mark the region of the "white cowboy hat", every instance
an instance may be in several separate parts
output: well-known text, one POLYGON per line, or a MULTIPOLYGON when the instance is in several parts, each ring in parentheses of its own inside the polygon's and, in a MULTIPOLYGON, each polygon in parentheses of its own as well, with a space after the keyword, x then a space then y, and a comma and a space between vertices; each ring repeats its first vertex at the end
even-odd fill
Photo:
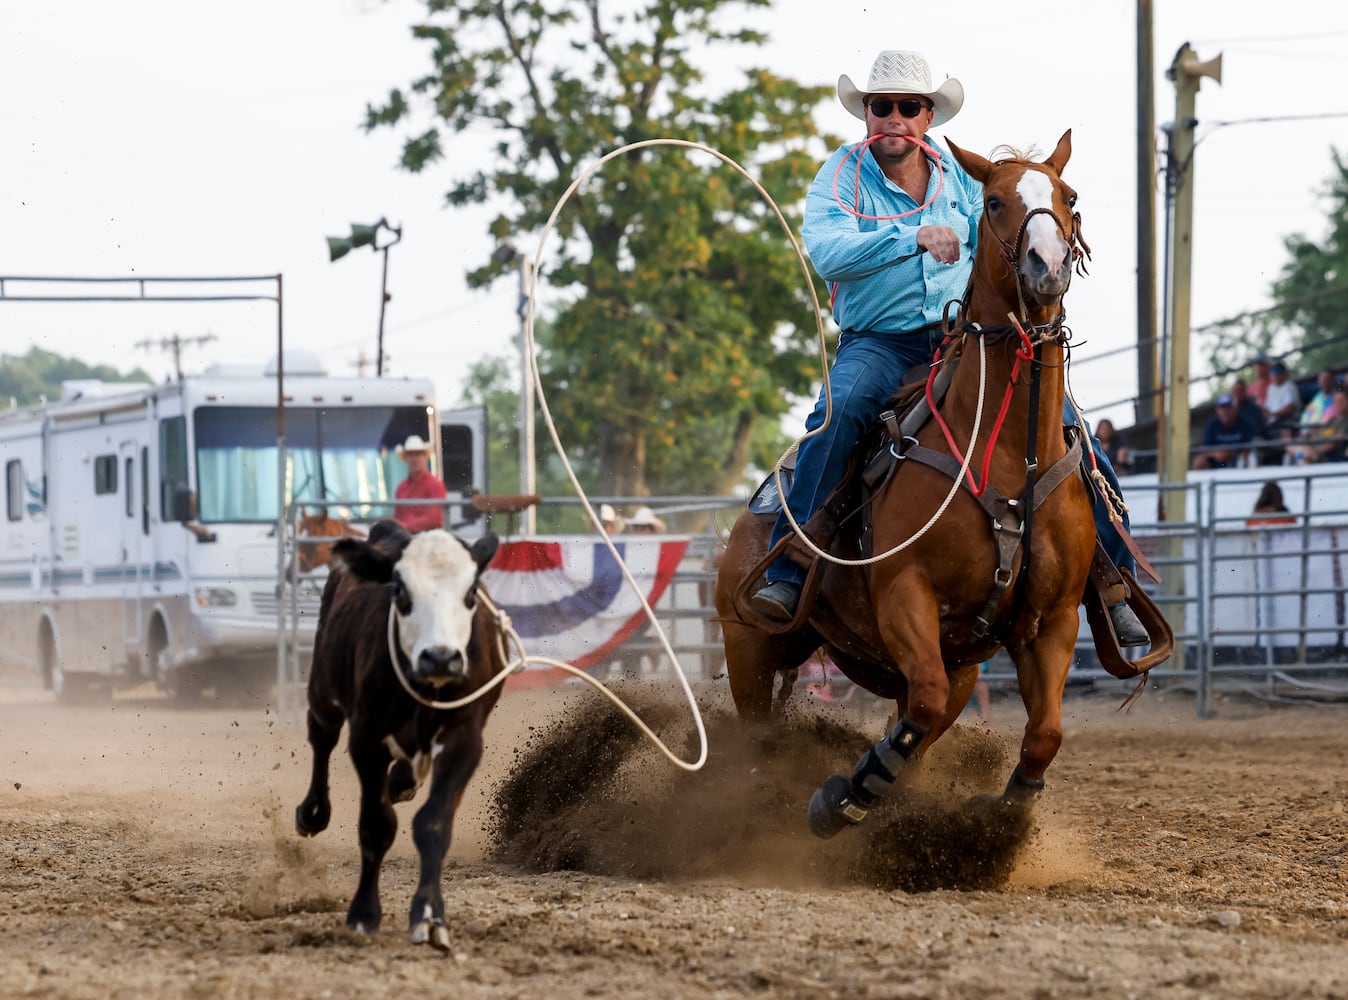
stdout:
POLYGON ((610 523, 617 524, 618 518, 615 509, 610 505, 604 502, 599 509, 600 522, 605 523, 610 523))
POLYGON ((628 521, 628 527, 638 527, 649 526, 653 527, 658 531, 663 531, 665 527, 663 520, 656 516, 649 506, 639 506, 628 521))
POLYGON ((934 113, 932 127, 941 125, 953 118, 962 107, 964 96, 962 84, 956 79, 948 77, 938 89, 932 86, 930 68, 925 58, 919 53, 900 50, 885 50, 878 55, 873 63, 865 91, 858 89, 846 74, 840 77, 837 86, 837 94, 844 108, 855 117, 864 121, 866 117, 865 99, 874 94, 912 94, 929 98, 933 104, 934 113))
POLYGON ((408 437, 405 442, 396 448, 396 453, 400 458, 404 453, 411 452, 420 452, 425 453, 430 451, 430 445, 418 435, 414 434, 408 437))

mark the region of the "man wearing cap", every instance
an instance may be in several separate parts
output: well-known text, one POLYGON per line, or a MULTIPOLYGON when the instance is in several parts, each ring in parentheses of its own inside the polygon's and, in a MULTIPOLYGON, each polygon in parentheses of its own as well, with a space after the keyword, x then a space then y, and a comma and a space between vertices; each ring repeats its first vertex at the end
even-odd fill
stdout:
POLYGON ((1264 407, 1267 423, 1272 428, 1288 431, 1297 424, 1301 408, 1301 399, 1298 387, 1288 376, 1288 370, 1282 362, 1276 362, 1270 368, 1270 380, 1264 399, 1264 407))
MULTIPOLYGON (((785 500, 797 522, 803 524, 841 480, 852 448, 898 386, 905 370, 929 362, 938 342, 946 303, 961 298, 970 276, 983 204, 983 189, 927 131, 951 120, 963 106, 963 86, 954 78, 934 87, 926 58, 913 51, 885 50, 875 59, 864 91, 843 74, 837 84, 838 97, 848 112, 865 123, 868 145, 844 144, 821 166, 808 194, 802 233, 814 269, 831 287, 833 316, 841 332, 829 380, 832 416, 825 430, 800 443, 793 482, 785 500)), ((754 611, 774 620, 791 620, 799 601, 804 570, 783 554, 765 571, 766 584, 750 598, 754 611)), ((1116 563, 1133 569, 1134 561, 1111 524, 1102 504, 1096 503, 1096 527, 1116 563)), ((1127 645, 1147 642, 1147 632, 1124 603, 1110 610, 1121 641, 1127 645)), ((829 403, 822 391, 805 425, 810 433, 823 426, 829 403)), ((780 514, 769 542, 774 545, 792 530, 785 514, 780 514)), ((1092 437, 1099 464, 1116 483, 1112 468, 1092 437)))
POLYGON ((1210 469, 1235 467, 1254 439, 1254 430, 1239 417, 1234 398, 1229 393, 1218 396, 1215 402, 1216 415, 1209 419, 1204 428, 1201 444, 1204 450, 1195 456, 1192 463, 1193 469, 1210 469))
MULTIPOLYGON (((428 470, 429 446, 420 436, 413 434, 397 450, 397 456, 408 466, 408 476, 398 485, 395 495, 398 500, 443 500, 447 495, 447 490, 441 480, 428 470)), ((444 527, 444 508, 431 505, 400 505, 395 508, 394 518, 413 533, 444 527)))

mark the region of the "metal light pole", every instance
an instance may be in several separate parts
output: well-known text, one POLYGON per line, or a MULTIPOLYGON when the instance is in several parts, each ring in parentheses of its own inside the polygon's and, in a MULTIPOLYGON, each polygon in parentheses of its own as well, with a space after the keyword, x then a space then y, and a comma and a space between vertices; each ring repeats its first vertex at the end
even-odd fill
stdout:
POLYGON ((402 229, 388 223, 386 219, 382 218, 374 225, 352 224, 350 237, 326 237, 331 261, 335 261, 354 248, 367 245, 383 254, 380 305, 377 339, 376 376, 382 376, 384 359, 383 341, 386 303, 390 298, 387 288, 388 260, 388 250, 401 239, 402 229), (380 230, 388 231, 394 237, 382 245, 378 245, 378 234, 380 230))

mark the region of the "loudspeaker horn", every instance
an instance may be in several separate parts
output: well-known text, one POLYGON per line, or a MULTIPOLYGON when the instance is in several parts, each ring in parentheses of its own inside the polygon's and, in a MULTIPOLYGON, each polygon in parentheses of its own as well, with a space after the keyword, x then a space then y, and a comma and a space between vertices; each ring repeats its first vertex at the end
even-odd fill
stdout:
POLYGON ((345 255, 351 250, 353 245, 351 239, 340 237, 326 237, 330 256, 330 261, 335 261, 345 255))
POLYGON ((350 246, 353 248, 375 244, 378 225, 351 224, 350 246))
POLYGON ((1222 54, 1220 52, 1216 57, 1204 62, 1186 62, 1184 70, 1187 75, 1196 79, 1204 77, 1210 78, 1219 84, 1221 83, 1222 54))

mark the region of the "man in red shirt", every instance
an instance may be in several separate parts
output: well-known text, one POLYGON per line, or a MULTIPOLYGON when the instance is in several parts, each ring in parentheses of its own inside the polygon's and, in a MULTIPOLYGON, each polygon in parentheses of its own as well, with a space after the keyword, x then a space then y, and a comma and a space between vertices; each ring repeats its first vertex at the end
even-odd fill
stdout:
MULTIPOLYGON (((397 455, 408 467, 408 476, 396 489, 396 498, 410 500, 432 500, 445 499, 447 491, 441 480, 428 470, 429 446, 420 436, 414 434, 407 438, 405 443, 397 449, 397 455)), ((430 505, 396 506, 394 517, 412 533, 444 527, 444 508, 430 505)))

